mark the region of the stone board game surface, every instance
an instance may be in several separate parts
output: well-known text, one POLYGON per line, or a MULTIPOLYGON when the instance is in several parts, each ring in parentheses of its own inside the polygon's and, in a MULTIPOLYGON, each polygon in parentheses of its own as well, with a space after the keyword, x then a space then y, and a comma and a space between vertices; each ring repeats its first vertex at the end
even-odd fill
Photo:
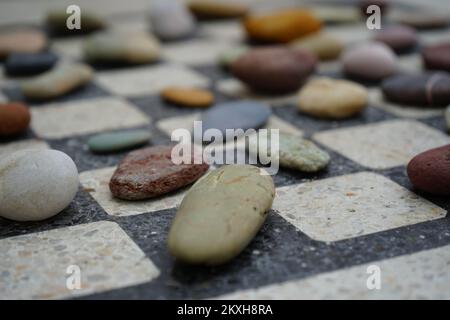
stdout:
MULTIPOLYGON (((341 121, 318 120, 299 113, 295 105, 295 96, 258 96, 248 91, 226 71, 217 65, 217 55, 226 49, 246 42, 237 20, 201 22, 194 36, 179 42, 163 43, 162 57, 158 62, 142 66, 116 67, 95 66, 94 80, 84 88, 49 102, 29 102, 32 115, 31 129, 18 138, 0 140, 0 158, 20 149, 56 149, 67 153, 77 165, 81 182, 78 193, 68 208, 48 220, 32 223, 19 223, 0 218, 0 299, 302 299, 393 299, 450 298, 450 223, 447 215, 450 205, 449 198, 428 195, 415 190, 406 176, 405 166, 415 154, 450 142, 442 110, 405 108, 383 101, 376 86, 369 84, 370 100, 368 108, 359 116, 341 121), (187 266, 176 261, 167 251, 167 233, 186 189, 154 200, 131 202, 114 199, 109 192, 108 183, 114 169, 127 152, 98 156, 86 148, 87 139, 98 133, 127 129, 150 129, 152 145, 169 143, 172 129, 189 126, 199 115, 199 110, 176 107, 161 100, 157 93, 168 85, 194 86, 212 89, 218 102, 247 98, 269 102, 273 112, 267 126, 310 138, 330 154, 332 159, 327 170, 312 175, 282 168, 274 178, 277 194, 270 212, 261 230, 243 253, 227 264, 215 267, 187 266), (72 265, 80 266, 82 289, 69 291, 66 286, 66 267, 72 265), (377 265, 382 271, 382 290, 367 290, 367 267, 377 265)), ((113 28, 124 30, 148 30, 146 13, 148 1, 86 1, 69 1, 100 12, 110 20, 113 28)), ((31 0, 0 1, 0 22, 3 28, 10 25, 39 25, 46 10, 52 7, 55 1, 31 0)), ((51 50, 64 59, 78 61, 82 59, 80 48, 82 36, 51 38, 51 50)), ((362 24, 328 25, 324 28, 349 43, 370 37, 370 31, 362 24)), ((15 80, 1 74, 0 79, 0 101, 23 100, 15 80)), ((426 44, 450 38, 449 28, 420 32, 420 39, 426 44)), ((401 65, 408 70, 422 70, 418 52, 400 56, 401 65)), ((344 78, 338 63, 320 63, 318 74, 344 78)), ((418 1, 397 1, 396 7, 413 11, 418 1)), ((437 9, 448 9, 447 1, 430 1, 426 4, 437 9)))

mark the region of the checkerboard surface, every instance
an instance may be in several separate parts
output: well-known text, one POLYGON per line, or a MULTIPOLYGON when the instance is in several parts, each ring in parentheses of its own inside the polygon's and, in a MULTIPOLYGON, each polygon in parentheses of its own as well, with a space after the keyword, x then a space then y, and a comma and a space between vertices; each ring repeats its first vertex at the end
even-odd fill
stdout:
MULTIPOLYGON (((336 298, 450 298, 450 220, 447 216, 450 199, 432 196, 415 191, 406 176, 405 166, 415 154, 450 142, 442 110, 401 107, 384 101, 377 86, 370 85, 370 106, 358 117, 340 121, 317 120, 301 114, 296 109, 295 96, 267 97, 253 94, 216 63, 217 53, 245 42, 238 21, 202 22, 193 37, 179 42, 164 43, 162 59, 154 64, 132 67, 96 68, 94 81, 82 89, 50 102, 30 104, 33 120, 29 131, 17 139, 0 141, 0 157, 22 148, 51 148, 63 151, 72 157, 79 169, 81 185, 74 201, 59 215, 40 223, 17 223, 0 218, 0 299, 98 299, 123 298, 128 299, 243 298, 247 299, 336 298), (183 85, 209 88, 215 93, 217 102, 246 98, 266 101, 274 108, 268 126, 297 134, 313 140, 331 154, 332 160, 328 169, 320 173, 308 174, 282 169, 274 178, 278 193, 264 226, 244 252, 231 262, 219 267, 194 267, 179 264, 169 255, 166 245, 168 230, 185 190, 150 201, 129 202, 113 199, 108 189, 108 182, 114 169, 127 152, 109 155, 94 155, 86 148, 86 141, 96 133, 139 128, 151 129, 153 145, 169 143, 171 130, 190 125, 199 115, 199 111, 170 105, 160 99, 158 91, 168 85, 183 85), (375 264, 381 268, 382 290, 367 290, 367 267, 375 264), (66 267, 77 264, 81 270, 81 290, 68 290, 66 267)), ((145 13, 149 1, 63 1, 102 12, 111 21, 113 28, 128 30, 148 30, 145 13)), ((0 24, 37 24, 53 2, 41 0, 13 0, 0 3, 0 24)), ((68 60, 81 60, 80 45, 82 37, 53 38, 51 50, 68 60)), ((364 24, 325 27, 346 42, 369 38, 371 34, 364 24)), ((16 81, 0 74, 0 101, 22 100, 16 81)), ((420 32, 422 43, 433 43, 450 37, 449 29, 420 32)), ((418 72, 422 68, 419 54, 400 55, 402 68, 418 72)), ((320 64, 318 74, 343 78, 338 62, 320 64)), ((445 1, 428 1, 438 9, 445 5, 445 1)), ((414 5, 415 1, 399 1, 401 5, 414 5)))

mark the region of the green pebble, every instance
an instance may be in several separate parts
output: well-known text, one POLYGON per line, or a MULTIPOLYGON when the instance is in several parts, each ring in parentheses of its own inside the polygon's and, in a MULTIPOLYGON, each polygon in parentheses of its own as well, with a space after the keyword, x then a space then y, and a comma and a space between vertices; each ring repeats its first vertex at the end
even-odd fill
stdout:
POLYGON ((447 129, 450 130, 450 104, 446 109, 445 113, 445 117, 446 121, 447 129))
POLYGON ((149 140, 151 136, 147 130, 135 130, 131 131, 127 131, 108 133, 99 134, 90 138, 87 143, 90 150, 97 153, 103 153, 119 151, 146 144, 149 140))

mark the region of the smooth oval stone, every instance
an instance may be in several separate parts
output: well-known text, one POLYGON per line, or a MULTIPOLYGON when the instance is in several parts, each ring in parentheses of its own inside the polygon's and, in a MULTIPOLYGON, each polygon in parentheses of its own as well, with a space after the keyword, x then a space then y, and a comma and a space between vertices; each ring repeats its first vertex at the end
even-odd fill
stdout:
POLYGON ((417 106, 447 106, 450 102, 450 75, 447 73, 441 72, 432 73, 411 75, 399 75, 388 78, 382 84, 382 90, 385 98, 392 102, 401 104, 417 106))
POLYGON ((433 194, 446 196, 450 196, 450 145, 432 149, 415 156, 409 163, 407 167, 407 173, 411 183, 418 189, 433 194))
POLYGON ((194 32, 195 27, 195 21, 193 16, 184 4, 177 0, 154 0, 151 2, 150 15, 150 20, 153 33, 159 38, 163 40, 173 40, 183 38, 194 32))
POLYGON ((89 148, 92 152, 100 153, 115 152, 146 144, 149 140, 151 136, 149 130, 134 130, 130 131, 126 131, 109 133, 104 133, 96 135, 92 137, 88 140, 87 144, 89 148))
POLYGON ((202 176, 208 170, 209 165, 205 163, 197 164, 183 164, 175 165, 171 158, 171 154, 173 146, 155 146, 134 151, 128 154, 121 162, 111 178, 109 185, 110 190, 116 198, 127 200, 139 200, 157 197, 170 192, 181 188, 192 183, 202 176))
POLYGON ((322 28, 322 22, 313 15, 312 11, 303 9, 288 9, 270 13, 264 13, 249 15, 242 21, 248 37, 254 40, 266 42, 285 43, 318 31, 322 28))
MULTIPOLYGON (((268 120, 272 112, 269 106, 263 103, 243 100, 244 101, 228 102, 217 105, 202 114, 202 124, 203 132, 195 132, 195 134, 201 133, 203 137, 204 132, 209 129, 217 129, 228 139, 233 137, 229 133, 227 134, 226 129, 241 129, 245 131, 248 129, 257 129, 264 125, 268 120)), ((195 139, 201 139, 201 137, 196 136, 195 139)))
POLYGON ((82 33, 83 34, 103 29, 107 26, 107 22, 103 17, 99 15, 94 12, 82 8, 80 14, 80 29, 71 29, 67 28, 67 20, 72 14, 66 12, 66 8, 61 9, 50 10, 47 14, 46 19, 46 23, 49 28, 51 32, 58 34, 82 33))
POLYGON ((450 104, 446 109, 445 113, 445 117, 447 128, 450 132, 450 104))
POLYGON ((234 18, 238 18, 243 16, 247 14, 248 10, 248 6, 241 3, 223 0, 192 0, 188 2, 188 6, 192 13, 197 17, 201 19, 213 19, 234 18))
POLYGON ((322 32, 318 32, 301 38, 291 43, 291 46, 295 48, 301 48, 307 50, 318 57, 321 60, 332 60, 338 58, 344 48, 343 42, 331 35, 322 32))
POLYGON ((26 98, 42 100, 55 98, 68 93, 84 85, 93 78, 93 71, 89 66, 79 63, 63 63, 56 66, 51 70, 29 80, 23 81, 20 87, 26 98))
POLYGON ((22 103, 6 103, 4 104, 0 104, 0 136, 6 136, 15 135, 20 133, 28 129, 30 123, 31 117, 28 107, 22 103))
POLYGON ((448 71, 450 72, 450 42, 445 42, 447 43, 442 43, 424 48, 422 52, 422 57, 425 65, 427 69, 437 70, 448 71))
POLYGON ((219 54, 218 60, 220 65, 226 68, 228 68, 240 57, 245 53, 248 52, 249 49, 245 47, 233 47, 219 54))
POLYGON ((450 18, 448 14, 439 13, 435 12, 421 11, 416 12, 412 11, 401 12, 394 16, 393 19, 396 23, 407 25, 416 29, 429 29, 446 28, 449 24, 450 18))
POLYGON ((274 183, 269 175, 262 175, 258 167, 247 165, 227 165, 211 172, 193 185, 183 199, 171 226, 168 238, 168 247, 171 254, 180 261, 192 264, 217 265, 227 262, 240 254, 256 235, 266 218, 268 210, 271 208, 275 193, 274 183))
POLYGON ((108 62, 113 63, 117 62, 122 63, 137 64, 150 63, 155 61, 159 58, 160 52, 160 46, 158 40, 149 34, 141 33, 134 33, 102 32, 92 35, 84 44, 84 54, 86 59, 93 62, 108 62))
POLYGON ((255 91, 260 91, 266 93, 288 93, 297 90, 304 82, 309 75, 313 73, 317 64, 317 60, 314 55, 307 51, 302 49, 285 48, 276 46, 267 48, 253 49, 239 57, 231 66, 231 70, 234 76, 235 76, 255 91))
POLYGON ((361 112, 366 106, 368 102, 368 93, 366 88, 356 83, 345 80, 340 80, 329 78, 317 78, 308 82, 300 91, 298 101, 298 106, 299 110, 307 114, 317 117, 324 118, 341 119, 353 116, 361 112))
POLYGON ((392 75, 397 71, 398 61, 396 55, 389 47, 382 43, 376 42, 369 42, 356 45, 345 50, 342 55, 342 61, 343 71, 348 75, 352 77, 368 80, 377 81, 392 75))
POLYGON ((16 152, 5 158, 0 160, 0 216, 9 219, 19 221, 33 221, 44 220, 57 214, 67 207, 74 198, 77 192, 79 184, 77 167, 69 156, 62 152, 54 150, 23 150, 16 152))
POLYGON ((7 75, 12 76, 25 76, 36 75, 44 72, 49 70, 55 65, 59 58, 55 54, 48 52, 43 52, 41 53, 16 53, 9 55, 4 65, 4 70, 7 75))
POLYGON ((184 106, 196 108, 204 108, 210 106, 214 101, 214 95, 209 91, 204 89, 192 88, 172 87, 168 87, 161 92, 161 97, 165 100, 171 103, 184 106))
POLYGON ((389 26, 385 28, 378 32, 374 38, 374 40, 384 43, 396 52, 403 52, 411 49, 416 46, 418 39, 417 32, 412 28, 407 26, 399 25, 389 26))
POLYGON ((43 51, 48 45, 48 40, 46 35, 42 31, 34 29, 27 29, 18 29, 0 32, 0 58, 4 58, 13 53, 35 53, 43 51))

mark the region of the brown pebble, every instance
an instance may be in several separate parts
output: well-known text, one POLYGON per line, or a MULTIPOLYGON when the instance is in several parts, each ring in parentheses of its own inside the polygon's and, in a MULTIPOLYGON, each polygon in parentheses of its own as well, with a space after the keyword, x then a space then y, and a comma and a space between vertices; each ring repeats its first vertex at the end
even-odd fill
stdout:
POLYGON ((0 33, 0 58, 4 58, 12 53, 35 53, 43 51, 48 45, 48 40, 46 36, 42 31, 31 29, 16 29, 18 30, 6 31, 0 33))
POLYGON ((8 136, 18 134, 26 130, 30 124, 31 116, 28 107, 22 103, 15 102, 11 103, 0 104, 0 136, 8 136))
POLYGON ((207 90, 194 88, 168 87, 161 92, 161 97, 165 100, 171 103, 184 106, 191 107, 207 107, 211 105, 214 101, 214 97, 212 93, 207 90))
POLYGON ((425 48, 422 53, 423 60, 425 65, 427 69, 437 70, 448 71, 450 72, 450 42, 445 42, 447 43, 442 43, 430 46, 425 48))

